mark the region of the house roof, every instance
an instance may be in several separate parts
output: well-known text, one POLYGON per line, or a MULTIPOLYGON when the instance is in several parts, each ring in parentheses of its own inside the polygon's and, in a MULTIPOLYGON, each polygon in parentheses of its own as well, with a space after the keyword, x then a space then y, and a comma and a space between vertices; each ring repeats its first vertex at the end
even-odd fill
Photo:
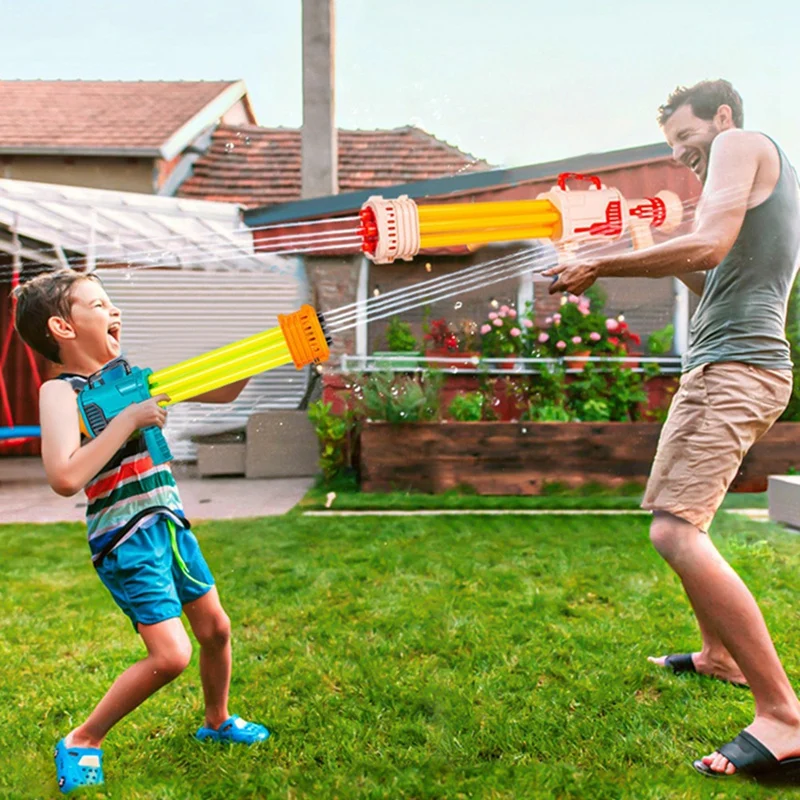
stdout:
MULTIPOLYGON (((238 202, 246 207, 271 206, 301 199, 301 130, 251 126, 237 127, 222 125, 214 133, 211 146, 195 164, 192 176, 185 181, 177 192, 179 196, 238 202)), ((390 130, 340 130, 338 141, 339 190, 346 193, 373 187, 381 187, 487 169, 489 165, 417 128, 408 126, 390 130)))
POLYGON ((585 155, 509 169, 488 169, 426 180, 419 180, 388 186, 372 183, 370 188, 324 197, 286 203, 276 207, 265 206, 244 210, 244 221, 252 227, 340 214, 358 210, 380 187, 380 194, 388 199, 406 195, 414 199, 453 197, 472 192, 504 186, 511 187, 552 178, 563 172, 589 173, 671 159, 672 152, 665 142, 637 147, 585 155))
POLYGON ((235 103, 247 95, 243 81, 160 81, 156 82, 90 81, 0 81, 0 154, 48 155, 107 155, 173 158, 235 103))

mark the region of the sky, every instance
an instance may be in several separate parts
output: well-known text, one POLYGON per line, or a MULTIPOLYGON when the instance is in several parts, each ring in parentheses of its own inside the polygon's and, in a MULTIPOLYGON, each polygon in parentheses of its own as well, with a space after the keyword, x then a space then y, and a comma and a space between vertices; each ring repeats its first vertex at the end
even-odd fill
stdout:
MULTIPOLYGON (((745 127, 764 131, 777 140, 796 164, 800 162, 800 4, 786 0, 677 0, 671 3, 582 0, 335 0, 336 30, 335 77, 336 124, 345 129, 390 128, 413 124, 495 166, 518 166, 662 141, 656 110, 676 86, 708 78, 728 78, 744 97, 745 127)), ((259 125, 294 127, 302 125, 301 0, 59 0, 0 0, 2 27, 0 74, 4 79, 245 80, 259 125)))

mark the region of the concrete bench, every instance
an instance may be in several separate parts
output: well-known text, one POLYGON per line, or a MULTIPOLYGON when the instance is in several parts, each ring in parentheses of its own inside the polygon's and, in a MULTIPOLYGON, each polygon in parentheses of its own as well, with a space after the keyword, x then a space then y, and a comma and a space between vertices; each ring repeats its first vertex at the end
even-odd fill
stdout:
POLYGON ((770 475, 768 482, 768 500, 769 516, 771 520, 788 526, 800 530, 800 475, 770 475))

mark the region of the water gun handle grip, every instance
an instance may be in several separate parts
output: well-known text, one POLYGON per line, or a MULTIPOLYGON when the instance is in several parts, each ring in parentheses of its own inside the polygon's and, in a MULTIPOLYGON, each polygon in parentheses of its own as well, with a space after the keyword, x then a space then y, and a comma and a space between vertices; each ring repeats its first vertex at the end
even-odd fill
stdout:
POLYGON ((141 430, 145 443, 155 466, 171 461, 173 457, 166 440, 160 428, 156 426, 152 426, 141 430))

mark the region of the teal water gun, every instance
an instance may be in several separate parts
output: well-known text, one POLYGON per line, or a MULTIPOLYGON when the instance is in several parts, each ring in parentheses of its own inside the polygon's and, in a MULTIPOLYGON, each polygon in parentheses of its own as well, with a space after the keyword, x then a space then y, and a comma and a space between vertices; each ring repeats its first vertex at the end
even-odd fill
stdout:
MULTIPOLYGON (((124 358, 118 357, 88 378, 85 386, 77 395, 81 432, 91 438, 95 438, 106 428, 110 421, 131 404, 146 401, 152 397, 148 379, 153 370, 130 366, 124 358)), ((154 465, 159 465, 170 461, 173 457, 163 433, 159 427, 153 426, 140 430, 154 465)))

